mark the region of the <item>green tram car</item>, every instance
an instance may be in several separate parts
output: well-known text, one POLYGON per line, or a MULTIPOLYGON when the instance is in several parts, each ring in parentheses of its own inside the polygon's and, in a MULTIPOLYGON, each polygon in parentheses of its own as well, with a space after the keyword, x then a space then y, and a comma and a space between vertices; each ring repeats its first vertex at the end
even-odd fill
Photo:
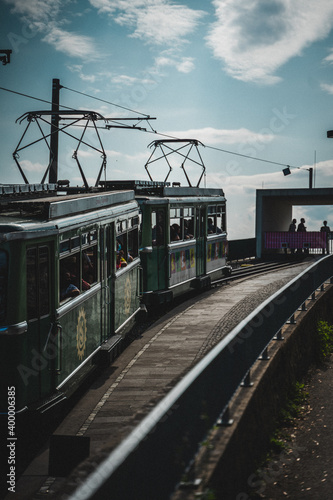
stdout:
POLYGON ((208 288, 212 280, 230 274, 231 268, 227 264, 226 200, 222 189, 172 186, 165 182, 141 181, 107 181, 93 191, 86 193, 58 194, 56 185, 41 184, 0 187, 0 320, 0 412, 5 415, 8 410, 8 390, 15 391, 16 414, 23 413, 27 410, 43 413, 73 393, 88 373, 101 363, 109 363, 117 354, 122 340, 131 327, 140 310, 168 302, 190 290, 208 288))
POLYGON ((91 371, 101 359, 108 359, 140 309, 139 209, 132 190, 56 196, 57 192, 51 192, 53 185, 34 185, 1 187, 0 204, 0 328, 1 412, 8 413, 8 390, 15 391, 15 412, 21 413, 28 409, 42 412, 51 407, 74 391, 87 373, 91 371), (119 247, 129 260, 125 268, 118 262, 119 247))
POLYGON ((140 249, 140 257, 143 274, 143 289, 142 300, 145 305, 152 306, 172 301, 176 297, 189 290, 209 288, 212 281, 231 274, 231 268, 227 263, 228 246, 226 222, 226 200, 222 189, 203 188, 187 186, 183 187, 177 184, 171 186, 166 182, 140 181, 115 181, 106 183, 108 189, 131 189, 135 191, 141 214, 140 249))

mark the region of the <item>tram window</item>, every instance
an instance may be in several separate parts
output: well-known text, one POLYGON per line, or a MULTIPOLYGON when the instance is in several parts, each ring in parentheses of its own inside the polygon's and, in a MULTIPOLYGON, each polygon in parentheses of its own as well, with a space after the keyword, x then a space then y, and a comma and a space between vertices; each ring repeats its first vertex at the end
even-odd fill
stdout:
POLYGON ((46 315, 49 311, 49 302, 50 304, 49 295, 49 251, 48 247, 41 247, 39 250, 39 306, 40 312, 39 310, 41 316, 46 315))
POLYGON ((183 215, 184 215, 183 223, 184 227, 184 239, 192 239, 194 236, 194 208, 192 207, 186 207, 185 206, 183 215))
POLYGON ((117 234, 119 234, 125 232, 127 228, 127 220, 117 221, 117 234))
POLYGON ((60 254, 67 252, 69 252, 70 248, 70 240, 67 240, 60 242, 59 247, 60 254))
POLYGON ((27 314, 28 320, 30 319, 37 318, 37 248, 32 248, 27 250, 26 261, 27 293, 27 314))
POLYGON ((70 243, 70 248, 71 250, 78 249, 80 246, 80 238, 78 235, 77 237, 71 238, 70 243))
POLYGON ((222 218, 222 207, 210 206, 208 208, 208 213, 207 230, 208 234, 219 234, 223 231, 221 230, 222 218))
POLYGON ((138 227, 135 228, 128 232, 128 256, 133 259, 137 257, 138 255, 138 227))
POLYGON ((97 245, 85 247, 82 251, 82 257, 79 251, 67 257, 60 260, 60 301, 73 297, 84 291, 89 290, 92 285, 97 282, 98 278, 97 251, 97 245))
POLYGON ((81 283, 82 291, 89 289, 92 284, 96 283, 98 278, 97 273, 97 245, 89 247, 82 252, 82 279, 81 283))
POLYGON ((7 304, 6 303, 7 292, 8 272, 8 257, 6 252, 0 250, 0 322, 5 321, 6 311, 7 304))
POLYGON ((126 232, 125 234, 117 235, 116 240, 116 249, 117 255, 120 251, 124 252, 124 255, 128 254, 127 253, 127 237, 126 232))
POLYGON ((80 237, 78 236, 60 242, 59 247, 60 254, 61 254, 75 250, 79 249, 80 245, 80 237))
POLYGON ((65 258, 60 260, 60 302, 68 298, 76 296, 80 293, 80 252, 77 253, 65 258))
POLYGON ((225 206, 222 205, 217 207, 217 224, 216 222, 217 228, 219 228, 223 231, 227 230, 226 229, 226 219, 225 206))
POLYGON ((194 207, 185 207, 183 208, 170 208, 170 242, 175 241, 191 239, 194 237, 194 207))
POLYGON ((170 241, 178 241, 183 239, 182 221, 183 213, 183 209, 181 208, 170 208, 170 241))
POLYGON ((35 248, 31 248, 27 250, 26 259, 27 298, 27 316, 28 320, 34 319, 40 316, 46 315, 49 311, 50 306, 49 287, 49 251, 47 247, 40 247, 39 249, 35 248))
POLYGON ((164 212, 163 210, 160 210, 156 211, 152 211, 151 217, 152 239, 152 245, 155 246, 161 246, 165 244, 165 240, 164 219, 164 212))

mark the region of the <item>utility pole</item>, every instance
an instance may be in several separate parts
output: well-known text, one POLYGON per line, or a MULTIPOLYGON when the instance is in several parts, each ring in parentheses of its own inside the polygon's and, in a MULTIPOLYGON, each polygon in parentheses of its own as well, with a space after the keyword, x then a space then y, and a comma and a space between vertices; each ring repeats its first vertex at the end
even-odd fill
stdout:
POLYGON ((309 168, 309 188, 312 189, 313 185, 313 168, 309 168))
POLYGON ((49 172, 49 183, 57 183, 58 179, 58 158, 59 128, 59 97, 61 85, 59 79, 53 79, 52 84, 52 111, 57 113, 51 116, 51 125, 50 148, 50 159, 49 163, 50 167, 49 172))

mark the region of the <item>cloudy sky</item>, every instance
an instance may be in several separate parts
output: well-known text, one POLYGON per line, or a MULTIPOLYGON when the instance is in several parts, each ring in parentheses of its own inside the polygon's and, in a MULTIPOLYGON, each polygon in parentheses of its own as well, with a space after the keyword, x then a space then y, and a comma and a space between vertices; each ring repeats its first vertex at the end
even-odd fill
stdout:
MULTIPOLYGON (((112 121, 97 120, 98 131, 107 156, 106 178, 124 178, 149 179, 144 166, 153 150, 149 145, 152 141, 169 138, 191 138, 202 142, 199 152, 207 168, 201 185, 223 187, 228 201, 228 225, 230 239, 254 236, 255 189, 270 188, 306 188, 309 184, 309 168, 314 168, 314 187, 333 186, 333 142, 326 138, 327 130, 333 129, 333 35, 333 3, 326 0, 191 0, 52 0, 0 0, 1 49, 12 49, 11 63, 0 67, 0 144, 1 150, 0 183, 23 182, 12 156, 28 123, 16 119, 30 111, 50 109, 52 78, 58 78, 63 87, 60 92, 60 104, 72 109, 96 111, 104 118, 133 118, 117 122, 132 129, 106 128, 112 121), (292 175, 284 176, 282 172, 288 164, 292 175)), ((22 147, 42 137, 37 123, 32 122, 20 146, 19 161, 30 182, 40 182, 48 163, 48 147, 44 139, 27 148, 22 147)), ((59 177, 69 179, 73 185, 81 182, 77 165, 72 156, 83 129, 77 126, 66 129, 71 134, 60 138, 60 158, 59 177)), ((94 184, 101 165, 100 147, 95 130, 88 128, 84 139, 89 145, 80 145, 78 157, 87 178, 94 184)), ((307 217, 308 229, 317 230, 325 217, 333 227, 333 212, 330 207, 297 207, 293 215, 307 217)), ((184 157, 170 158, 172 169, 169 180, 187 182, 180 166, 184 157)), ((168 170, 160 161, 150 165, 153 180, 164 180, 168 170)), ((200 178, 201 168, 197 163, 186 162, 187 172, 193 184, 200 178)), ((40 126, 46 135, 49 127, 47 123, 40 126)))

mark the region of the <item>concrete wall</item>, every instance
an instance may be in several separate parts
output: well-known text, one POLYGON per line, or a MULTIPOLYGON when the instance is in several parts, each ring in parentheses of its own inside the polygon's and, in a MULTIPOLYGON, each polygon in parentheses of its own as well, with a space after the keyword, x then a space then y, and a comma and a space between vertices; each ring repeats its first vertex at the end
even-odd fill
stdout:
POLYGON ((333 285, 318 299, 308 303, 308 310, 296 325, 288 327, 288 333, 284 333, 285 341, 275 341, 275 350, 270 349, 270 361, 261 361, 255 379, 253 376, 254 388, 240 389, 247 392, 247 403, 245 408, 240 394, 237 409, 237 400, 233 410, 236 416, 237 412, 241 411, 240 419, 234 429, 230 428, 230 435, 222 455, 211 477, 210 486, 219 493, 216 498, 233 499, 246 490, 248 479, 255 470, 255 465, 265 453, 272 433, 276 424, 276 417, 288 391, 295 382, 301 380, 315 359, 318 348, 316 332, 318 321, 323 320, 333 323, 333 285))
POLYGON ((315 300, 307 301, 307 311, 298 313, 295 325, 288 325, 283 330, 284 340, 271 341, 268 352, 269 360, 257 361, 251 372, 251 380, 254 386, 239 388, 230 406, 230 418, 235 420, 231 426, 214 428, 207 440, 198 453, 191 472, 192 480, 196 478, 201 480, 201 484, 195 489, 177 491, 171 500, 195 500, 199 494, 212 490, 216 499, 231 500, 250 500, 247 490, 249 481, 255 482, 255 470, 267 453, 271 437, 276 427, 276 421, 279 410, 284 403, 289 390, 293 387, 296 381, 301 381, 318 354, 318 338, 316 334, 318 321, 324 320, 333 325, 333 285, 328 285, 326 292, 321 292, 315 300))

